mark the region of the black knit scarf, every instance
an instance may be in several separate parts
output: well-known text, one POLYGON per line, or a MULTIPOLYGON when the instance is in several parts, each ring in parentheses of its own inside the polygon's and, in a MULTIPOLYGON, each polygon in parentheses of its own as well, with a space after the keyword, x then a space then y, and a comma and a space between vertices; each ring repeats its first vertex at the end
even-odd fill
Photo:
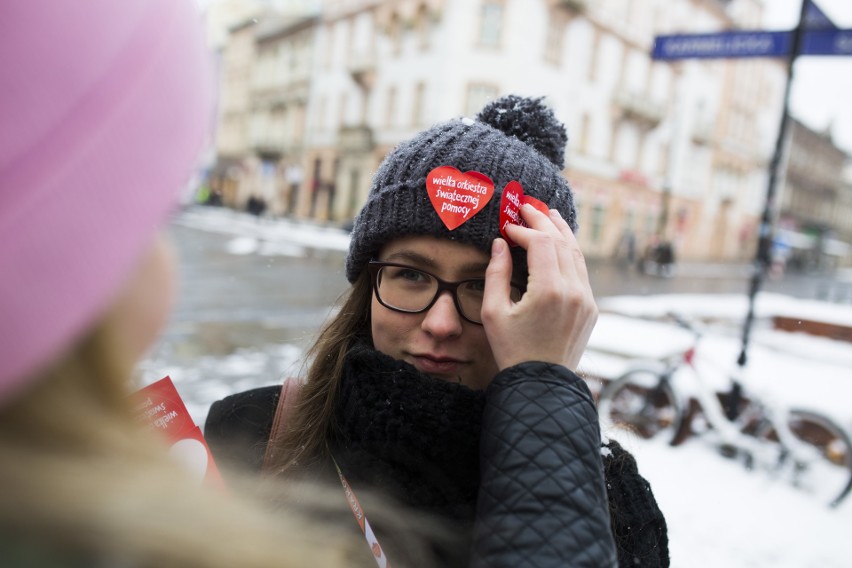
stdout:
MULTIPOLYGON (((333 454, 357 493, 359 486, 379 490, 420 511, 430 512, 455 523, 460 528, 472 526, 479 481, 479 447, 481 423, 485 400, 484 392, 422 374, 412 366, 378 352, 365 344, 357 344, 349 353, 342 377, 340 396, 335 415, 337 434, 331 445, 333 454)), ((620 566, 665 567, 669 564, 666 522, 654 499, 649 483, 639 474, 633 457, 612 440, 603 460, 607 485, 613 532, 616 540, 620 566)))
POLYGON ((335 416, 338 435, 332 446, 332 451, 351 484, 371 487, 392 495, 407 505, 467 524, 473 521, 479 478, 479 451, 480 429, 485 393, 423 374, 407 363, 393 359, 364 345, 357 345, 350 351, 342 377, 340 396, 335 416))

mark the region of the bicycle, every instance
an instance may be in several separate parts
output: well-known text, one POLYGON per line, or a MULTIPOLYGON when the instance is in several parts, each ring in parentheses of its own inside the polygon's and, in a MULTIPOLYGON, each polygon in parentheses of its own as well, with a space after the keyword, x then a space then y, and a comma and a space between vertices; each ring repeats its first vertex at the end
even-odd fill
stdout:
POLYGON ((672 447, 681 444, 691 435, 699 433, 713 440, 725 457, 741 458, 748 470, 760 466, 778 475, 789 473, 792 483, 815 494, 835 508, 852 492, 852 442, 845 429, 820 412, 799 408, 783 409, 760 400, 755 394, 746 392, 740 377, 740 367, 729 375, 731 386, 727 392, 717 393, 707 382, 696 362, 697 348, 704 334, 698 327, 675 314, 667 314, 672 321, 692 334, 693 340, 687 349, 660 360, 640 361, 630 366, 625 373, 602 388, 598 400, 598 410, 604 427, 624 425, 644 439, 663 437, 672 447), (703 433, 698 425, 699 414, 708 426, 703 433), (693 387, 689 393, 684 382, 690 379, 693 387))

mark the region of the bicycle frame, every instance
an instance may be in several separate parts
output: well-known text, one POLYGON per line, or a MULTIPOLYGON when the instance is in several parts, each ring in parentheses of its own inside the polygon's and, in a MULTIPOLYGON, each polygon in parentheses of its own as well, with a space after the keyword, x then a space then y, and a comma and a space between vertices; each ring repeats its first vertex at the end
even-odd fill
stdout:
POLYGON ((791 457, 797 462, 809 462, 815 459, 815 449, 801 441, 790 431, 786 417, 786 411, 767 404, 745 387, 741 378, 742 369, 738 367, 728 373, 732 388, 740 389, 738 395, 747 404, 733 419, 729 418, 723 405, 714 388, 707 384, 706 379, 696 362, 698 345, 702 335, 690 327, 695 337, 694 343, 680 356, 680 364, 669 371, 669 381, 673 390, 678 398, 683 412, 681 428, 688 428, 692 419, 688 416, 689 398, 683 394, 683 388, 677 385, 674 374, 687 368, 696 388, 693 393, 706 420, 719 437, 719 443, 746 452, 747 459, 759 458, 761 462, 777 466, 781 460, 791 457), (743 430, 747 427, 750 420, 766 421, 778 436, 778 445, 771 445, 769 441, 745 434, 743 430))

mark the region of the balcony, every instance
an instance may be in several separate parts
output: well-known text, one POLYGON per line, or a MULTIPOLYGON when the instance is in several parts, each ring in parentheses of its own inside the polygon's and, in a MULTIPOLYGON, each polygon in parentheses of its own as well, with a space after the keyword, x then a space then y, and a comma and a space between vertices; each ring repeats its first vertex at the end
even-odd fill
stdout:
POLYGON ((554 4, 558 7, 564 8, 571 11, 576 13, 581 14, 585 13, 589 6, 589 0, 556 0, 554 4))
POLYGON ((375 20, 378 30, 388 35, 395 24, 401 24, 407 27, 417 28, 419 18, 425 17, 434 21, 439 21, 443 16, 448 0, 404 0, 395 2, 389 1, 375 3, 375 20))
POLYGON ((284 154, 285 150, 285 143, 283 136, 279 136, 268 133, 262 134, 254 134, 250 136, 250 146, 253 151, 259 155, 270 156, 280 156, 284 154))
POLYGON ((338 146, 343 153, 352 154, 363 153, 371 151, 374 146, 372 129, 365 125, 360 125, 356 126, 347 126, 340 129, 338 136, 338 146))
POLYGON ((665 116, 665 106, 644 94, 622 90, 618 90, 614 99, 614 104, 621 119, 628 120, 638 123, 644 129, 650 130, 658 126, 665 116))
POLYGON ((714 133, 714 126, 710 121, 696 121, 693 125, 691 133, 691 137, 694 143, 700 145, 707 145, 712 142, 714 133))
POLYGON ((355 82, 365 91, 371 90, 375 82, 376 72, 376 58, 372 51, 364 51, 360 52, 350 52, 347 64, 347 69, 355 82))

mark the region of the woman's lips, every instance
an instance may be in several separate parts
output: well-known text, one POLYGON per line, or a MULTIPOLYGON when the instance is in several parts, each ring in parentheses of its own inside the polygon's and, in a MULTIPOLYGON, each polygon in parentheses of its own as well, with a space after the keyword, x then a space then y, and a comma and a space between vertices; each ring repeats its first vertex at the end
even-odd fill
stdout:
POLYGON ((412 355, 413 363, 416 368, 422 372, 427 374, 442 375, 452 375, 456 373, 463 363, 462 361, 450 358, 442 357, 437 357, 429 355, 412 355))

